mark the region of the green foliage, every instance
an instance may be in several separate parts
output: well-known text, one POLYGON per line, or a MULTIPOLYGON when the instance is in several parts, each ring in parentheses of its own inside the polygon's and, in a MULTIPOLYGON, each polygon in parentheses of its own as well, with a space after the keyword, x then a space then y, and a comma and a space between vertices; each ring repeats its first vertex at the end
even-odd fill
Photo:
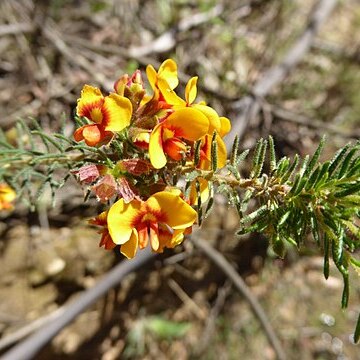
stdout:
POLYGON ((106 160, 107 156, 102 153, 100 149, 87 147, 86 145, 80 145, 66 136, 64 132, 64 125, 61 132, 49 135, 45 132, 34 119, 29 125, 23 121, 18 121, 12 135, 5 134, 0 128, 0 182, 6 182, 15 190, 19 199, 21 199, 32 208, 48 186, 51 191, 53 202, 55 198, 55 191, 62 187, 71 174, 71 170, 75 170, 79 166, 92 160, 95 155, 106 160))
MULTIPOLYGON (((315 242, 324 253, 324 276, 328 278, 330 269, 330 257, 342 276, 344 285, 342 299, 342 307, 347 307, 349 296, 349 265, 359 268, 359 261, 354 258, 354 252, 360 248, 360 159, 359 155, 360 141, 354 145, 347 145, 338 151, 331 160, 320 163, 319 159, 325 143, 323 138, 312 157, 307 156, 302 160, 297 156, 292 160, 286 157, 276 161, 273 141, 271 137, 268 142, 264 140, 259 141, 254 152, 250 176, 253 181, 238 181, 239 188, 245 192, 244 199, 248 202, 249 198, 257 201, 258 205, 252 212, 246 212, 247 206, 241 206, 239 235, 251 232, 260 232, 267 236, 273 249, 278 256, 284 257, 287 242, 300 248, 307 236, 311 235, 315 242), (269 165, 269 174, 261 173, 266 157, 268 151, 269 165)), ((233 173, 234 169, 228 169, 233 173)))

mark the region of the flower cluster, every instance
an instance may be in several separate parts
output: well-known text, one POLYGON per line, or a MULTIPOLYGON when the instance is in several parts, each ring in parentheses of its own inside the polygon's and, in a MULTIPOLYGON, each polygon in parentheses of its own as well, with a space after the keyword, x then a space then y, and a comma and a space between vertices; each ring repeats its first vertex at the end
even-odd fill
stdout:
POLYGON ((227 153, 223 138, 231 129, 230 121, 226 118, 219 116, 215 110, 203 102, 196 102, 198 77, 191 78, 186 85, 184 100, 174 91, 179 83, 176 63, 169 59, 162 63, 157 72, 151 64, 146 67, 146 74, 151 90, 151 95, 146 92, 141 72, 137 70, 132 76, 124 75, 114 83, 114 91, 105 97, 98 88, 88 85, 84 86, 77 104, 76 114, 82 125, 74 132, 74 138, 77 142, 84 141, 87 146, 99 148, 104 146, 108 155, 102 163, 86 165, 76 171, 79 181, 88 186, 100 202, 111 204, 109 209, 92 219, 90 223, 101 226, 101 238, 100 245, 112 250, 118 244, 122 254, 129 258, 134 257, 138 248, 143 249, 149 242, 153 251, 162 252, 165 247, 172 248, 183 241, 184 235, 191 232, 192 226, 197 222, 197 212, 193 207, 196 203, 199 193, 202 201, 206 201, 209 192, 207 179, 199 177, 191 183, 187 192, 177 184, 177 175, 183 174, 184 170, 213 171, 226 165, 227 153))

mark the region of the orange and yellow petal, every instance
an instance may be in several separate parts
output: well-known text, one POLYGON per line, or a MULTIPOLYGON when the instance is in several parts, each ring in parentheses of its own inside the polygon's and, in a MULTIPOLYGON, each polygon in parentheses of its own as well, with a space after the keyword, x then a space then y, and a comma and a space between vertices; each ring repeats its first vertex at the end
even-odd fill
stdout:
POLYGON ((102 231, 102 235, 99 245, 99 247, 105 246, 103 247, 107 250, 111 250, 115 248, 116 246, 116 245, 113 241, 107 229, 105 229, 102 231))
POLYGON ((186 152, 186 146, 182 141, 177 138, 172 138, 163 143, 163 148, 165 153, 169 155, 172 159, 176 161, 180 161, 183 157, 183 154, 187 153, 186 152))
POLYGON ((83 116, 87 117, 92 120, 91 117, 91 110, 95 108, 100 108, 103 102, 104 98, 99 88, 94 87, 89 85, 84 85, 83 89, 82 89, 80 98, 77 101, 77 107, 76 112, 78 116, 83 116))
POLYGON ((137 200, 134 200, 126 204, 123 199, 120 199, 110 207, 107 219, 108 227, 110 235, 113 240, 115 244, 123 244, 130 240, 133 230, 135 226, 134 223, 139 215, 141 206, 141 202, 137 200))
POLYGON ((198 181, 200 186, 200 194, 201 202, 204 203, 209 199, 210 193, 207 180, 203 178, 199 178, 191 182, 190 188, 189 203, 192 205, 197 205, 198 201, 198 196, 196 188, 196 181, 198 181))
POLYGON ((186 102, 187 104, 191 104, 194 102, 197 95, 197 83, 198 77, 196 76, 197 77, 192 77, 188 82, 185 89, 185 96, 186 102))
POLYGON ((94 125, 86 125, 81 127, 75 131, 74 136, 75 141, 79 141, 84 140, 88 146, 95 146, 103 140, 106 136, 101 130, 97 124, 92 124, 94 125))
POLYGON ((149 147, 149 153, 150 161, 151 163, 154 168, 159 169, 165 166, 167 161, 163 148, 162 133, 163 133, 162 124, 157 124, 159 125, 156 125, 152 132, 150 136, 149 147))
POLYGON ((188 204, 177 195, 170 192, 163 191, 154 194, 149 198, 147 202, 151 199, 151 206, 155 208, 161 209, 161 211, 164 215, 164 222, 172 228, 175 229, 184 229, 192 225, 196 221, 197 215, 196 211, 188 204))
POLYGON ((209 126, 209 121, 205 115, 200 111, 193 108, 188 107, 176 110, 163 122, 163 126, 168 128, 174 131, 176 137, 181 137, 191 141, 195 141, 199 139, 208 132, 209 126))
POLYGON ((106 131, 121 131, 130 124, 132 113, 132 105, 129 99, 114 93, 113 93, 106 97, 102 108, 104 116, 103 124, 106 131))
POLYGON ((123 255, 129 259, 132 259, 136 254, 138 247, 138 234, 136 229, 133 229, 133 231, 128 241, 121 245, 120 250, 120 251, 123 255))
MULTIPOLYGON (((211 170, 211 151, 212 135, 207 134, 202 138, 202 142, 200 154, 200 163, 198 167, 205 170, 211 170)), ((216 136, 217 148, 217 164, 218 168, 222 168, 226 165, 227 155, 227 151, 226 146, 223 140, 222 140, 219 135, 216 136)))

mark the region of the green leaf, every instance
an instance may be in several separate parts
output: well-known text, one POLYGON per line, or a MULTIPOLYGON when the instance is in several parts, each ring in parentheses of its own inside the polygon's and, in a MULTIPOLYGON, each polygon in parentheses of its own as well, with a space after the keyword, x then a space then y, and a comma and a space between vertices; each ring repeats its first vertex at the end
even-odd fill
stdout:
POLYGON ((217 137, 217 133, 215 130, 212 137, 211 146, 211 162, 212 170, 215 171, 217 170, 218 166, 218 147, 216 139, 217 137))
POLYGON ((268 210, 268 209, 267 205, 264 205, 262 206, 256 210, 242 218, 240 221, 241 224, 245 224, 249 222, 253 221, 258 218, 264 215, 268 210))
POLYGON ((230 163, 232 166, 236 166, 237 164, 238 153, 239 145, 239 139, 238 135, 236 135, 234 141, 231 152, 230 163))
POLYGON ((156 336, 161 339, 166 339, 179 338, 184 336, 190 328, 192 324, 185 322, 176 322, 165 319, 159 316, 153 316, 146 319, 145 323, 145 327, 149 330, 156 336))
POLYGON ((265 159, 267 145, 267 141, 263 139, 260 139, 257 144, 256 148, 255 149, 253 161, 253 167, 250 176, 252 178, 258 178, 261 173, 265 159))
POLYGON ((340 168, 337 178, 342 178, 346 173, 349 168, 351 160, 358 150, 358 148, 357 147, 353 147, 346 156, 340 168))
POLYGON ((310 161, 308 164, 304 173, 304 175, 310 175, 310 174, 314 167, 317 163, 319 159, 325 143, 325 136, 323 136, 319 144, 310 161))
POLYGON ((270 134, 269 136, 268 141, 269 142, 269 146, 270 168, 270 173, 274 172, 277 166, 276 156, 274 142, 273 138, 270 134))
POLYGON ((343 158, 348 150, 351 144, 350 143, 346 145, 341 149, 340 149, 336 152, 334 156, 330 162, 329 172, 329 176, 330 176, 334 173, 338 166, 341 162, 343 158))

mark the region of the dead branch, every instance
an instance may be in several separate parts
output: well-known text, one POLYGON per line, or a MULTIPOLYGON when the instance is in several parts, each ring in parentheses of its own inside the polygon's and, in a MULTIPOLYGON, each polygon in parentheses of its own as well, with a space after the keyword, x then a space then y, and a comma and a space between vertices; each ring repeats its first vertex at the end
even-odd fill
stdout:
POLYGON ((280 342, 276 335, 268 318, 262 307, 256 298, 252 293, 242 278, 220 252, 213 248, 207 241, 200 238, 199 236, 190 240, 194 245, 204 252, 207 257, 215 263, 229 278, 233 283, 237 289, 249 304, 255 315, 258 319, 263 329, 279 360, 284 360, 287 358, 280 342))

